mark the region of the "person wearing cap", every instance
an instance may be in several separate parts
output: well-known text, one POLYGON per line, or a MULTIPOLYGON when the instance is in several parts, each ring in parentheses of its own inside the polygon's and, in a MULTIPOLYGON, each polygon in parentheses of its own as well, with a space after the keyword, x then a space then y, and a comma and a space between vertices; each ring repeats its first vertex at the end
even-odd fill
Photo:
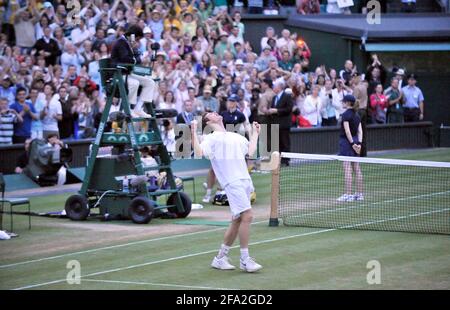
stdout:
POLYGON ((203 95, 199 97, 198 98, 198 99, 202 104, 206 112, 217 112, 218 114, 220 106, 216 98, 212 96, 212 87, 208 85, 206 85, 203 89, 203 95))
MULTIPOLYGON (((128 89, 129 91, 128 96, 129 102, 133 111, 133 116, 146 117, 150 117, 150 115, 143 111, 143 102, 152 102, 155 94, 157 85, 153 79, 149 76, 143 76, 128 72, 128 89), (137 99, 139 86, 142 86, 139 105, 137 99)), ((140 55, 138 48, 138 42, 143 36, 142 30, 137 24, 129 27, 125 35, 121 35, 116 41, 113 46, 111 54, 111 60, 114 65, 120 64, 120 63, 133 65, 141 63, 140 55)))
POLYGON ((161 40, 163 31, 164 31, 164 21, 162 17, 162 13, 158 10, 154 9, 151 13, 151 17, 149 22, 148 23, 148 24, 150 28, 153 33, 153 37, 156 42, 158 42, 161 40))
POLYGON ((237 59, 234 64, 235 65, 234 72, 235 77, 241 77, 243 81, 247 79, 245 78, 249 76, 248 75, 247 71, 244 66, 244 63, 242 59, 237 59))
POLYGON ((6 98, 8 100, 8 104, 12 104, 14 102, 16 94, 16 87, 13 83, 10 76, 8 75, 4 75, 2 79, 2 80, 0 88, 0 97, 6 98))
POLYGON ((149 46, 149 42, 151 43, 155 42, 152 39, 152 31, 150 27, 146 26, 143 30, 143 38, 142 38, 139 40, 140 46, 141 55, 142 54, 147 51, 147 46, 149 46))
POLYGON ((219 42, 217 42, 215 47, 214 49, 214 53, 218 59, 222 59, 225 52, 227 51, 231 51, 233 54, 234 55, 235 53, 234 46, 230 45, 228 42, 228 35, 226 32, 222 31, 219 35, 219 42))
POLYGON ((410 74, 408 77, 408 85, 403 87, 402 90, 404 97, 403 101, 404 103, 403 108, 404 106, 404 122, 413 122, 422 121, 424 118, 424 97, 421 89, 416 86, 417 80, 417 76, 414 74, 410 74))
MULTIPOLYGON (((343 104, 346 110, 342 115, 342 120, 340 128, 339 141, 339 156, 347 156, 356 157, 360 156, 361 150, 361 142, 363 138, 362 128, 359 116, 357 112, 357 105, 356 98, 352 95, 345 95, 343 99, 343 104)), ((363 178, 359 163, 355 162, 350 162, 344 161, 343 163, 345 183, 345 193, 336 200, 340 202, 345 202, 360 201, 364 200, 363 187, 363 178), (353 174, 355 174, 356 184, 356 192, 353 191, 352 184, 353 174)))
POLYGON ((234 126, 245 123, 246 119, 245 115, 237 109, 237 105, 239 101, 239 97, 235 94, 232 94, 232 95, 228 97, 227 104, 227 109, 221 113, 221 115, 223 119, 223 123, 226 128, 228 124, 234 126))
POLYGON ((401 68, 396 69, 398 70, 393 70, 394 76, 399 82, 399 89, 400 89, 404 86, 405 70, 401 68))
POLYGON ((107 31, 107 35, 105 39, 105 41, 108 47, 111 47, 116 39, 117 39, 116 32, 117 31, 113 28, 109 28, 107 31))

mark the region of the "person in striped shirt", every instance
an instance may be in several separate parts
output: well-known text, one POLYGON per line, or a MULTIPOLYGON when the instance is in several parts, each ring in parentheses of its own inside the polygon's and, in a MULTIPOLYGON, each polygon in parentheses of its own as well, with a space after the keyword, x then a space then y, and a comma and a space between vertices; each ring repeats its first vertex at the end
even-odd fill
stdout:
POLYGON ((14 134, 14 124, 18 122, 22 122, 23 120, 21 116, 14 110, 9 108, 8 103, 8 99, 3 96, 0 100, 0 145, 12 144, 13 142, 12 138, 14 134))

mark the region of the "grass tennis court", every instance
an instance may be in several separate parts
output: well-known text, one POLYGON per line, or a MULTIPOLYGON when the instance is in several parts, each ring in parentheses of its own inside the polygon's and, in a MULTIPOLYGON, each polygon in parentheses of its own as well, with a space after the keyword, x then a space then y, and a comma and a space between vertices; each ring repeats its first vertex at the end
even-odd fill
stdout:
MULTIPOLYGON (((252 230, 250 253, 265 267, 258 274, 249 274, 238 271, 218 271, 210 268, 210 263, 220 244, 229 218, 227 207, 206 205, 203 210, 193 210, 188 219, 168 220, 153 220, 149 225, 137 225, 130 222, 103 222, 93 219, 83 222, 72 222, 67 219, 32 217, 33 227, 31 231, 27 230, 27 216, 15 215, 15 225, 21 237, 0 243, 0 289, 224 289, 450 289, 450 239, 448 235, 331 229, 281 226, 276 228, 268 226, 271 178, 269 174, 252 176, 257 192, 257 201, 254 207, 256 215, 252 230), (66 281, 67 263, 72 260, 79 261, 81 268, 81 284, 69 285, 66 281), (368 285, 366 279, 368 271, 367 262, 377 260, 381 265, 381 285, 368 285)), ((385 155, 384 157, 423 160, 450 161, 450 149, 437 149, 385 155)), ((67 194, 42 197, 32 197, 32 207, 34 211, 62 210, 67 194)), ((204 177, 196 177, 197 199, 202 196, 204 177)), ((239 251, 235 247, 230 255, 234 263, 238 262, 239 251)), ((4 225, 8 228, 9 218, 4 216, 4 225)), ((191 185, 187 184, 186 193, 192 193, 191 185)))

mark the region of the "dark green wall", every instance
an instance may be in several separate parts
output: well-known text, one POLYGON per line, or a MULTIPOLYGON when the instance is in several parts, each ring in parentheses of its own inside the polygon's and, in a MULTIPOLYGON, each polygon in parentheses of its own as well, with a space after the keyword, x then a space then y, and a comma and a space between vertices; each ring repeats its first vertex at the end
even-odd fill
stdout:
POLYGON ((298 36, 304 39, 310 48, 312 53, 310 68, 312 70, 317 66, 325 64, 327 68, 334 68, 338 71, 343 68, 345 60, 351 58, 359 68, 365 68, 367 63, 366 54, 360 50, 360 42, 350 40, 350 38, 343 37, 339 35, 312 30, 292 27, 287 27, 292 32, 297 32, 298 36))

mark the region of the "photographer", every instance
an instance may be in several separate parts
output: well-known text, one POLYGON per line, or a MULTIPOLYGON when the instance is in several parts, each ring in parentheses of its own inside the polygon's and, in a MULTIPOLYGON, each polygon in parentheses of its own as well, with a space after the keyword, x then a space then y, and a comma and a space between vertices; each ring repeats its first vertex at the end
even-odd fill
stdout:
MULTIPOLYGON (((61 159, 60 155, 61 149, 66 148, 65 144, 60 140, 58 138, 56 134, 50 134, 47 139, 48 144, 47 145, 52 147, 53 148, 53 152, 52 163, 60 163, 60 159, 61 159)), ((67 169, 63 164, 58 171, 57 174, 57 185, 63 185, 66 181, 66 177, 67 169)))

